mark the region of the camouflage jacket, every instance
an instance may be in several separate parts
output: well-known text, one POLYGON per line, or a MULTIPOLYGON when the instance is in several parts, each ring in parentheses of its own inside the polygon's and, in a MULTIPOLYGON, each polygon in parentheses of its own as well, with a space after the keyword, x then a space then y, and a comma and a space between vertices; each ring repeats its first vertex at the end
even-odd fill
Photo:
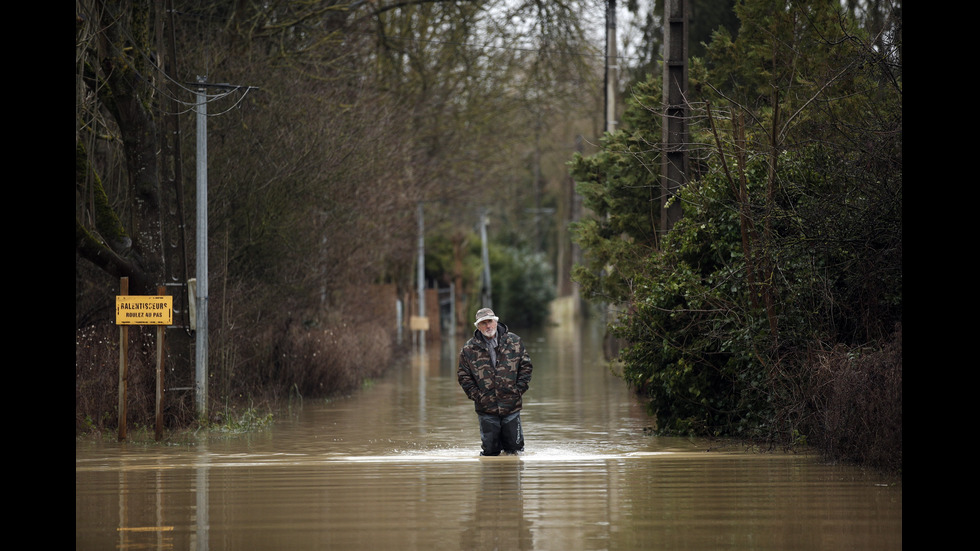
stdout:
POLYGON ((460 351, 457 375, 459 384, 469 399, 474 400, 476 412, 500 415, 506 415, 522 410, 522 396, 528 389, 532 373, 532 363, 523 343, 518 335, 508 332, 506 325, 498 322, 496 356, 497 360, 496 367, 492 366, 489 345, 479 331, 474 331, 474 337, 467 342, 460 351))

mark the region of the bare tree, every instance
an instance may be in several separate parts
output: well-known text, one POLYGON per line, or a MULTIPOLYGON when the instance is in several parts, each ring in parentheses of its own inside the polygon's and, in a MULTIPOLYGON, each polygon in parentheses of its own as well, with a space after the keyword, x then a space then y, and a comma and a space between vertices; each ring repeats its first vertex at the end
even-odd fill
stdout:
POLYGON ((76 4, 76 253, 110 274, 129 277, 133 294, 153 294, 164 279, 161 210, 161 183, 158 153, 156 68, 153 63, 154 49, 150 41, 151 2, 120 3, 79 0, 76 4))

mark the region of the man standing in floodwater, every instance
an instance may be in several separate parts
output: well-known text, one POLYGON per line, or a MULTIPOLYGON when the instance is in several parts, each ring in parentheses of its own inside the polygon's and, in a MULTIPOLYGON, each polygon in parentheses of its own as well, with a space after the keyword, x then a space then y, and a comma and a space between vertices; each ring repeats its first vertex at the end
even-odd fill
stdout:
POLYGON ((481 456, 498 456, 502 451, 506 454, 516 454, 524 450, 524 442, 520 416, 523 395, 528 389, 532 374, 532 362, 519 335, 509 332, 506 325, 498 322, 498 318, 490 308, 481 308, 476 314, 474 335, 463 347, 460 352, 457 372, 458 382, 468 398, 473 401, 478 415, 482 446, 481 456))

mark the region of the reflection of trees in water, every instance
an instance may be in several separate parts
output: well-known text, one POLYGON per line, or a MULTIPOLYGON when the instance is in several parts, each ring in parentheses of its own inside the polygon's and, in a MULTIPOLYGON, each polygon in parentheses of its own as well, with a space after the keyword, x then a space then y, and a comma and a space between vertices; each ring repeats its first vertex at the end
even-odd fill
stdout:
POLYGON ((479 480, 474 492, 475 508, 467 526, 462 527, 461 548, 472 550, 520 550, 533 548, 533 541, 529 522, 524 518, 523 499, 521 487, 521 477, 523 469, 523 462, 514 457, 500 457, 498 458, 481 458, 481 470, 479 480))

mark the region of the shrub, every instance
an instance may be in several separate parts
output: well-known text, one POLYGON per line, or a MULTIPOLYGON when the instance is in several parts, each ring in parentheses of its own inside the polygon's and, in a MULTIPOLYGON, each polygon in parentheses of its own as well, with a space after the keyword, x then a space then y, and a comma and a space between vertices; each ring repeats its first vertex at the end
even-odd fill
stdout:
POLYGON ((902 329, 898 326, 890 341, 879 347, 849 347, 841 345, 814 354, 808 366, 811 374, 809 392, 815 402, 813 410, 819 412, 813 419, 809 432, 815 436, 812 443, 817 446, 828 456, 889 470, 900 471, 902 467, 902 329))

